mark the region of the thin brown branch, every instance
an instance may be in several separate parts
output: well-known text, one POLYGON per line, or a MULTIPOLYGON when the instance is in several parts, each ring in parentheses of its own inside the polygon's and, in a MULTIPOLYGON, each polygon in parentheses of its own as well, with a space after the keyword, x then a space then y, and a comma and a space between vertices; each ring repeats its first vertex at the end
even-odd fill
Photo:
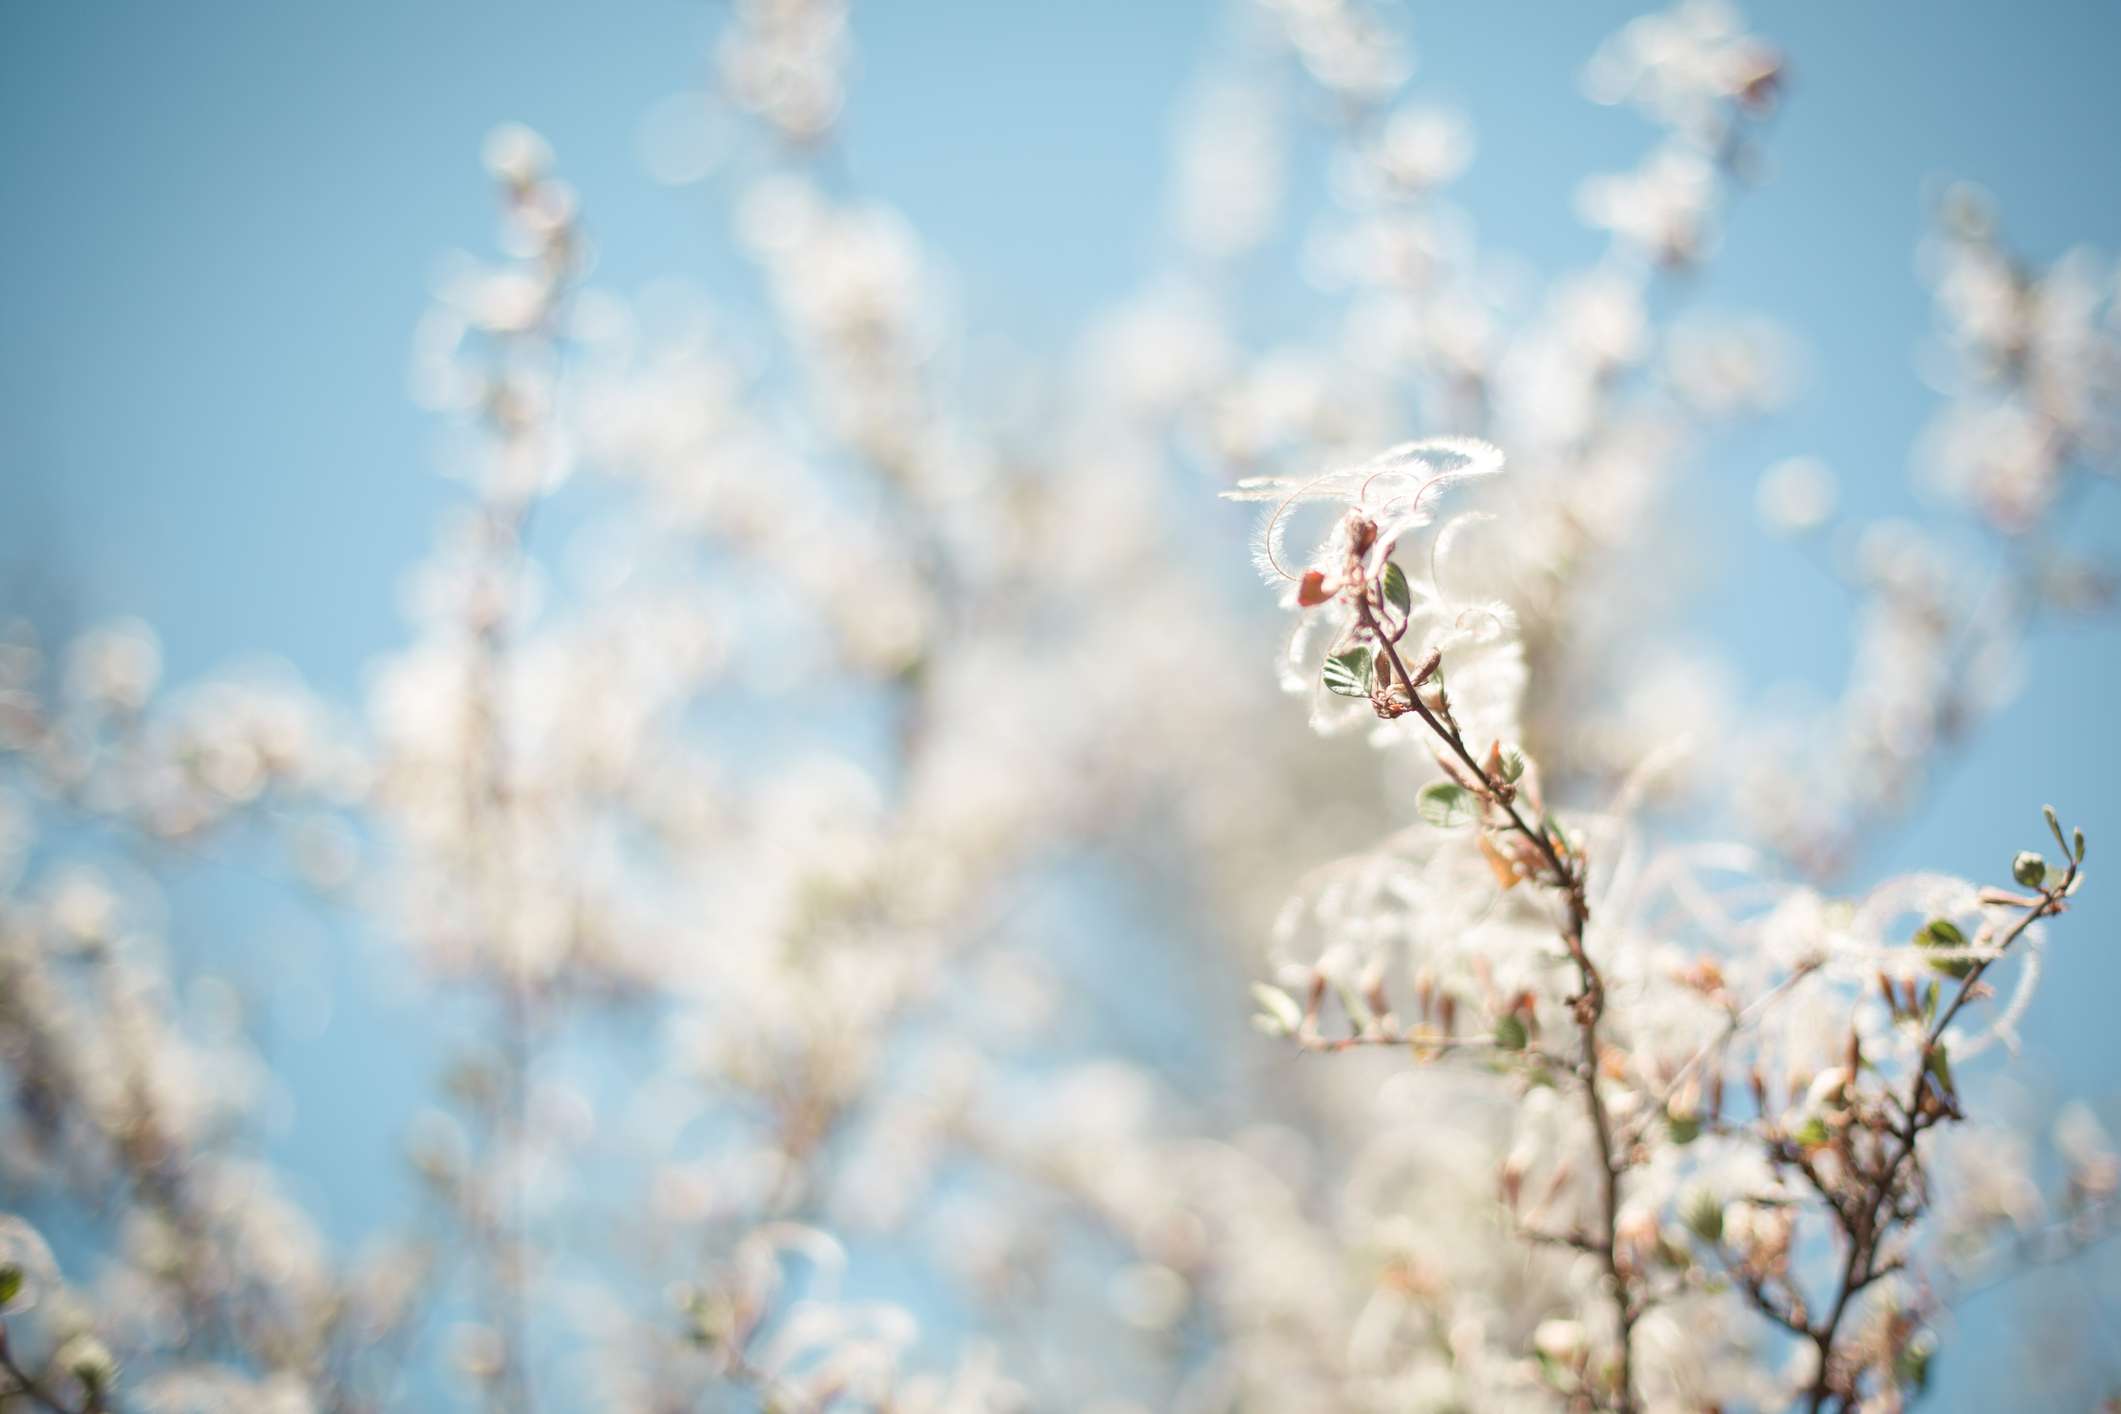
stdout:
POLYGON ((1535 831, 1525 821, 1507 784, 1492 777, 1466 744, 1458 726, 1424 702, 1416 677, 1409 673, 1390 634, 1385 632, 1369 599, 1369 585, 1358 580, 1351 595, 1361 625, 1386 656, 1398 683, 1405 685, 1412 709, 1463 765, 1489 802, 1503 813, 1512 828, 1536 846, 1551 876, 1548 882, 1562 896, 1565 912, 1560 928, 1563 943, 1577 970, 1581 991, 1574 1004, 1581 1042, 1580 1074, 1599 1164, 1602 1236, 1599 1241, 1619 1333, 1618 1372, 1620 1414, 1632 1414, 1637 1407, 1631 1346, 1638 1309, 1616 1247, 1622 1196, 1612 1122, 1596 1083, 1601 1055, 1599 1023, 1604 1007, 1604 984, 1582 941, 1590 916, 1583 877, 1565 862, 1545 827, 1535 831))
POLYGON ((1847 1243, 1837 1296, 1824 1321, 1812 1334, 1818 1365, 1808 1397, 1810 1414, 1823 1414, 1829 1398, 1854 1396, 1852 1391, 1834 1388, 1834 1342, 1856 1296, 1873 1283, 1898 1268, 1898 1261, 1878 1262, 1882 1242, 1900 1210, 1888 1211, 1910 1165, 1916 1163, 1920 1135, 1940 1122, 1926 1102, 1933 1058, 1947 1029, 1973 995, 1985 972, 2017 943, 2036 920, 2061 912, 2079 873, 2079 864, 2071 857, 2061 883, 2044 887, 1998 943, 1992 956, 1976 959, 1948 1005, 1923 1034, 1900 1123, 1894 1132, 1895 1147, 1884 1165, 1872 1176, 1866 1197, 1849 1208, 1834 1205, 1847 1243))

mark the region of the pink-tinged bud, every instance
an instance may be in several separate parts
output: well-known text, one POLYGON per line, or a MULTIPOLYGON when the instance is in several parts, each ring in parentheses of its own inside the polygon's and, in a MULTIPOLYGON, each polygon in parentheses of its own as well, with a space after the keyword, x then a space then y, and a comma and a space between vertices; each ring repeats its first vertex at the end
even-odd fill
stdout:
POLYGON ((1325 587, 1324 575, 1321 571, 1314 569, 1306 572, 1300 581, 1297 598, 1299 605, 1303 607, 1312 607, 1325 602, 1332 597, 1325 587))
POLYGON ((1363 994, 1365 1002, 1382 1027, 1388 1032, 1393 1029, 1395 1021, 1385 989, 1382 965, 1371 968, 1366 976, 1363 994))

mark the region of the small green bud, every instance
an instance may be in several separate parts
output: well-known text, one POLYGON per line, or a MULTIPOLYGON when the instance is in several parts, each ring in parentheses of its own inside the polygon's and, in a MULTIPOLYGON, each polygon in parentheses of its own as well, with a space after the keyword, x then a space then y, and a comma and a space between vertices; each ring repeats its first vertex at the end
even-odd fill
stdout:
POLYGON ((1699 1137, 1701 1126, 1698 1117, 1692 1114, 1682 1115, 1668 1113, 1666 1119, 1667 1130, 1673 1142, 1684 1147, 1699 1137))
POLYGON ((23 1269, 17 1262, 0 1263, 0 1308, 5 1308, 20 1294, 25 1282, 25 1274, 23 1269))
POLYGON ((1503 747, 1500 752, 1501 770, 1502 779, 1507 783, 1515 783, 1521 779, 1526 769, 1526 760, 1520 749, 1513 745, 1503 747))
POLYGON ((2030 850, 2017 853, 2012 866, 2012 876, 2017 883, 2028 888, 2042 887, 2047 874, 2047 864, 2043 856, 2030 850))
POLYGON ((1499 1048, 1506 1051, 1515 1052, 1524 1050, 1528 1044, 1529 1036, 1525 1023, 1513 1012, 1502 1017, 1497 1023, 1495 1030, 1495 1041, 1499 1048))
POLYGON ((1809 1149, 1822 1147, 1831 1142, 1831 1135, 1822 1117, 1814 1116, 1807 1119, 1791 1138, 1802 1148, 1809 1149))
POLYGON ((64 1343, 54 1357, 55 1362, 70 1372, 91 1394, 106 1391, 116 1382, 117 1362, 109 1349, 100 1339, 84 1333, 76 1335, 64 1343))

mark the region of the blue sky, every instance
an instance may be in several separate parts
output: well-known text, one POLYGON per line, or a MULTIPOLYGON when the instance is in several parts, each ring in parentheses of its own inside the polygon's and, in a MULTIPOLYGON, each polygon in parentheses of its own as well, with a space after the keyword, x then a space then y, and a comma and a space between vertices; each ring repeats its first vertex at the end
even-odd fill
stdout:
MULTIPOLYGON (((405 395, 408 341, 441 252, 487 245, 492 221, 477 146, 495 121, 519 118, 546 133, 583 196, 600 249, 599 282, 627 291, 669 272, 718 281, 713 195, 654 186, 634 160, 639 118, 658 97, 700 84, 713 7, 656 0, 627 4, 290 5, 12 5, 0 11, 0 319, 0 602, 60 623, 133 612, 158 624, 176 677, 258 655, 287 660, 327 692, 357 692, 364 662, 398 641, 397 581, 456 492, 429 472, 432 427, 405 395)), ((1862 512, 1908 507, 1907 450, 1933 404, 1913 365, 1929 312, 1912 263, 1930 183, 1968 177, 1997 195, 2013 241, 2042 260, 2079 241, 2121 250, 2121 86, 2112 82, 2121 10, 2088 0, 2020 7, 1885 1, 1755 10, 1755 24, 1792 54, 1790 105, 1771 136, 1772 177, 1739 205, 1704 298, 1715 307, 1771 309, 1804 334, 1811 374, 1791 406, 1726 444, 1706 468, 1726 576, 1690 613, 1749 659, 1825 675, 1841 661, 1836 591, 1743 516, 1759 467, 1795 451, 1824 456, 1862 512)), ((898 202, 955 272, 968 322, 988 336, 1057 352, 1079 313, 1149 274, 1159 251, 1163 139, 1221 12, 1206 0, 904 3, 865 8, 846 162, 856 184, 898 202)), ((1421 92, 1467 111, 1477 130, 1476 164, 1457 190, 1485 240, 1555 270, 1596 249, 1570 212, 1576 178, 1632 160, 1647 136, 1634 116, 1587 105, 1574 83, 1582 58, 1633 9, 1603 4, 1411 6, 1421 92)), ((2111 624, 2044 631, 2035 687, 1944 780, 1925 817, 1871 863, 1993 874, 2036 836, 2043 798, 2121 858, 2121 760, 2110 727, 2120 633, 2111 624)), ((2064 928, 2034 1020, 2043 1087, 2091 1095, 2114 1121, 2121 1034, 2108 1020, 2121 969, 2121 895, 2095 874, 2084 909, 2064 928)), ((1978 1355, 1953 1369, 1953 1409, 1987 1408, 2004 1362, 1978 1355)), ((320 1171, 386 1133, 382 1114, 343 1133, 310 1130, 320 1171)), ((2121 550, 2114 495, 2100 487, 2077 530, 2084 544, 2121 550)), ((322 1050, 310 1081, 334 1084, 322 1050)))

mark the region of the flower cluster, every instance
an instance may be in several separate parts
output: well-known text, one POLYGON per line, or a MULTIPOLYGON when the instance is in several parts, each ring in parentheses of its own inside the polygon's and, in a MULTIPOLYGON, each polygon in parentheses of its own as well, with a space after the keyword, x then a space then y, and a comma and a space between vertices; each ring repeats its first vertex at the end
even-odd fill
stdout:
MULTIPOLYGON (((2056 854, 2018 854, 2006 889, 1921 874, 1891 881, 1848 903, 1776 882, 1741 852, 1655 843, 1626 810, 1563 818, 1544 802, 1537 763, 1487 727, 1513 718, 1503 705, 1470 738, 1451 699, 1461 676, 1493 675, 1494 649, 1416 611, 1442 594, 1416 565, 1439 562, 1448 527, 1425 545, 1407 538, 1435 517, 1431 499, 1445 482, 1501 466, 1491 448, 1441 441, 1408 445, 1353 469, 1239 495, 1277 494, 1261 550, 1267 568, 1297 585, 1288 602, 1303 619, 1321 621, 1332 646, 1317 674, 1324 691, 1360 696, 1378 720, 1420 723, 1413 739, 1441 773, 1415 795, 1419 824, 1320 874, 1283 916, 1279 976, 1255 988, 1261 1029, 1314 1050, 1404 1046, 1420 1061, 1468 1060, 1501 1102, 1470 1129, 1491 1146, 1476 1162, 1495 1174, 1493 1221, 1552 1269, 1546 1291, 1490 1290, 1461 1273, 1419 1315, 1456 1331, 1469 1310, 1512 1316, 1480 1325, 1487 1351, 1453 1361, 1458 1397, 1485 1406, 1543 1389, 1567 1403, 1602 1409, 1805 1404, 1812 1408, 1896 1408, 1925 1385, 1939 1307, 1911 1272, 1932 1203, 1933 1130, 1966 1117, 1956 1069, 2012 1034, 2037 971, 2028 955, 2007 1001, 1987 978, 2006 955, 2038 953, 2041 921, 2062 912, 2081 883, 2086 843, 2047 814, 2056 854), (1277 528, 1294 499, 1314 493, 1338 502, 1337 528, 1307 566, 1289 564, 1277 528)), ((2093 1134, 2078 1132, 2070 1210, 2092 1226, 2113 1189, 2113 1159, 2093 1134)))
MULTIPOLYGON (((1783 97, 1783 57, 1715 0, 1635 21, 1591 57, 1584 88, 1652 124, 1643 159, 1578 191, 1597 256, 1543 284, 1477 243, 1451 191, 1475 146, 1469 123, 1425 99, 1394 8, 1364 0, 1239 0, 1244 22, 1203 83, 1173 157, 1168 264, 1087 325, 1066 367, 999 377, 920 230, 837 159, 856 29, 842 0, 737 0, 715 40, 712 90, 655 110, 647 142, 659 175, 710 182, 742 282, 621 291, 600 280, 586 212, 542 138, 509 124, 484 149, 501 219, 498 254, 447 263, 411 354, 459 499, 403 585, 409 626, 356 703, 329 703, 270 670, 169 688, 144 624, 95 628, 54 656, 24 627, 0 641, 0 1408, 314 1414, 416 1407, 978 1411, 1899 1408, 1929 1380, 1951 1295, 2107 1234, 2121 1163, 2086 1111, 2065 1116, 2054 1198, 2001 1155, 1961 1077, 2017 1040, 2048 928, 2083 884, 2084 842, 2059 826, 1994 888, 1923 874, 1827 893, 1949 748, 2003 701, 2031 614, 2103 602, 2102 577, 2049 544, 2071 485, 2113 461, 2111 283, 2085 255, 2037 272, 2008 254, 1984 205, 1954 194, 1929 257, 1953 373, 1928 465, 1971 511, 1999 589, 1928 533, 1890 522, 1843 536, 1864 657, 1828 722, 1748 723, 1728 702, 1735 668, 1672 647, 1674 496, 1710 439, 1783 395, 1793 340, 1770 321, 1690 306, 1783 97), (358 1240, 305 1209, 305 1176, 272 1163, 290 1099, 269 1040, 330 1003, 266 910, 285 885, 378 975, 439 1063, 402 1105, 404 1212, 358 1240), (1254 554, 1291 624, 1277 672, 1323 733, 1362 728, 1374 751, 1291 732, 1269 674, 1243 672, 1265 615, 1225 592, 1235 522, 1208 516, 1204 470, 1264 511, 1254 554), (1262 343, 1245 300, 1287 250, 1321 319, 1262 343), (242 925, 199 903, 201 875, 247 868, 242 925), (1678 824, 1728 797, 1756 850, 1678 824), (1730 751, 1686 754, 1678 728, 1706 726, 1730 751), (1392 444, 1411 425, 1467 435, 1392 444)), ((1795 535, 1841 538, 1825 464, 1794 456, 1763 479, 1762 510, 1795 535)))

